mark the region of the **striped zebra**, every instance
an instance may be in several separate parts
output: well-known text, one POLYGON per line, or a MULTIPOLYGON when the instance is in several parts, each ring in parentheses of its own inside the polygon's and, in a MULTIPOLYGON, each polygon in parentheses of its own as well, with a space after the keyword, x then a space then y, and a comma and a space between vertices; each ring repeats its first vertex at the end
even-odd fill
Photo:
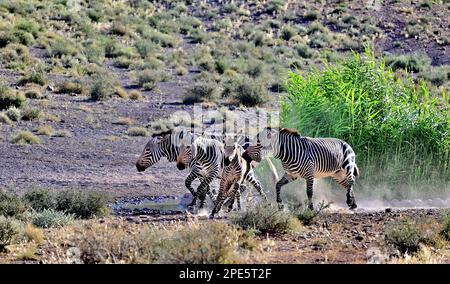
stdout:
POLYGON ((181 170, 187 167, 192 169, 191 173, 184 183, 194 197, 191 206, 196 204, 197 198, 200 201, 199 208, 203 208, 205 202, 206 194, 211 195, 210 184, 214 179, 219 177, 219 174, 223 167, 223 157, 224 149, 223 145, 220 141, 200 136, 192 140, 193 137, 186 139, 182 142, 177 160, 177 168, 181 170), (192 181, 197 178, 201 180, 196 192, 192 187, 192 181))
POLYGON ((282 202, 280 194, 281 187, 300 177, 306 180, 307 195, 310 209, 313 209, 312 199, 314 178, 319 178, 330 177, 347 190, 347 198, 346 202, 350 209, 356 209, 357 207, 353 191, 353 185, 357 176, 359 175, 359 171, 355 161, 355 153, 349 144, 339 139, 333 138, 313 138, 301 136, 297 131, 284 128, 273 128, 267 127, 257 134, 256 138, 257 142, 262 152, 269 151, 273 153, 274 157, 281 160, 285 172, 283 177, 276 184, 276 199, 280 206, 282 202))
MULTIPOLYGON (((152 137, 146 145, 142 153, 136 163, 136 167, 139 172, 142 172, 156 163, 163 157, 166 157, 169 162, 176 162, 180 151, 180 146, 184 140, 189 139, 193 136, 191 130, 183 129, 171 130, 161 133, 152 135, 152 137)), ((196 192, 189 185, 197 178, 202 178, 197 174, 198 170, 195 165, 189 166, 188 167, 191 171, 185 182, 186 186, 194 198, 195 200, 196 192)), ((208 189, 209 195, 214 201, 213 192, 208 189)), ((189 206, 196 203, 194 199, 193 201, 189 206)), ((191 155, 190 154, 188 149, 187 155, 191 155)))
POLYGON ((243 147, 237 143, 230 145, 224 144, 224 168, 221 177, 219 192, 215 202, 215 205, 210 217, 214 217, 215 214, 219 213, 225 200, 228 198, 230 202, 227 203, 228 211, 231 211, 233 206, 234 200, 237 199, 238 210, 242 209, 241 208, 240 193, 245 190, 243 183, 246 180, 252 184, 263 198, 264 200, 268 200, 262 189, 261 184, 255 177, 252 162, 255 158, 257 159, 261 157, 256 157, 252 154, 260 155, 260 151, 253 151, 254 147, 249 147, 245 152, 243 147))

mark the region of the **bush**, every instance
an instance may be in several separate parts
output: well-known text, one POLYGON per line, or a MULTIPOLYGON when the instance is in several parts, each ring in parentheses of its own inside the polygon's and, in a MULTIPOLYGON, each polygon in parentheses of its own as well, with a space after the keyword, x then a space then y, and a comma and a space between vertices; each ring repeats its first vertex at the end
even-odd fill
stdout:
POLYGON ((43 99, 47 97, 44 93, 43 95, 42 93, 39 89, 35 88, 30 88, 32 89, 29 89, 24 92, 24 96, 29 99, 43 99))
POLYGON ((142 94, 138 91, 136 90, 134 90, 130 92, 129 97, 132 100, 142 100, 143 98, 142 94))
POLYGON ((13 219, 4 217, 5 216, 0 215, 0 252, 4 252, 5 251, 5 247, 9 245, 13 239, 19 232, 17 224, 15 223, 13 219))
POLYGON ((55 208, 56 205, 55 194, 54 192, 46 189, 42 189, 41 188, 37 189, 33 189, 26 192, 23 197, 24 202, 34 210, 37 211, 42 211, 46 209, 50 209, 55 208))
POLYGON ((238 213, 231 215, 231 222, 236 225, 244 229, 251 229, 256 230, 260 235, 271 234, 284 234, 299 230, 300 225, 297 219, 291 214, 278 209, 278 206, 267 203, 260 203, 255 206, 249 208, 243 212, 238 213))
POLYGON ((40 138, 28 131, 18 131, 14 137, 12 138, 12 142, 16 144, 22 145, 35 144, 40 144, 41 142, 40 138))
POLYGON ((24 76, 19 79, 18 84, 18 85, 22 86, 31 83, 43 86, 46 85, 48 80, 45 71, 41 68, 35 68, 30 71, 24 76))
POLYGON ((130 127, 127 131, 127 135, 130 136, 140 136, 144 137, 149 136, 149 133, 147 129, 143 127, 130 127))
POLYGON ((411 54, 396 56, 388 56, 386 59, 386 64, 394 70, 401 69, 406 69, 409 71, 416 73, 423 71, 429 67, 431 63, 431 59, 426 54, 414 53, 416 54, 411 54))
POLYGON ((67 80, 58 84, 56 90, 57 88, 57 93, 74 94, 86 94, 87 92, 82 81, 79 79, 74 79, 72 80, 67 80))
POLYGON ((315 10, 310 10, 312 11, 307 11, 304 15, 304 19, 309 21, 313 21, 318 20, 322 17, 321 16, 320 12, 315 10))
POLYGON ((22 117, 21 110, 13 106, 7 109, 6 114, 12 121, 20 121, 21 117, 22 117))
POLYGON ((17 217, 21 215, 25 210, 26 209, 24 204, 20 198, 14 193, 0 190, 0 215, 6 216, 9 217, 17 217))
POLYGON ((5 114, 7 113, 0 113, 0 123, 7 124, 7 125, 11 125, 13 123, 11 119, 5 114))
POLYGON ((389 244, 393 246, 397 249, 402 253, 414 253, 418 251, 420 247, 420 244, 423 239, 421 233, 416 226, 415 222, 408 220, 400 224, 392 224, 386 229, 385 234, 385 241, 389 244))
POLYGON ((33 108, 27 107, 21 111, 21 119, 27 121, 35 120, 39 119, 42 115, 42 114, 41 110, 37 108, 33 108))
POLYGON ((191 87, 187 89, 183 98, 183 103, 191 104, 195 103, 204 102, 214 102, 219 98, 219 94, 217 84, 210 82, 197 82, 191 87))
POLYGON ((443 227, 441 231, 441 235, 448 241, 450 241, 450 214, 446 213, 445 215, 444 213, 442 220, 443 218, 443 227))
POLYGON ((74 214, 75 217, 85 219, 91 218, 95 216, 99 217, 103 216, 108 213, 108 209, 107 204, 110 198, 105 194, 100 192, 90 191, 71 191, 67 190, 65 191, 61 191, 56 194, 56 205, 55 210, 62 211, 68 214, 74 214))
POLYGON ((311 225, 316 217, 321 214, 322 211, 330 207, 330 203, 324 204, 326 203, 322 201, 318 206, 320 206, 318 208, 314 208, 313 210, 309 209, 309 207, 302 204, 298 205, 291 205, 290 208, 291 212, 302 222, 302 224, 307 226, 311 225))
POLYGON ((41 211, 34 211, 29 214, 32 224, 40 228, 56 228, 65 226, 74 220, 74 215, 65 213, 61 211, 57 211, 52 209, 45 209, 41 211))
POLYGON ((7 83, 1 83, 0 81, 0 110, 7 109, 11 107, 15 107, 18 108, 22 106, 26 100, 26 97, 21 93, 15 92, 10 89, 6 84, 7 83))
POLYGON ((243 76, 237 83, 233 91, 232 90, 233 95, 233 99, 236 103, 251 107, 258 106, 269 102, 270 98, 266 87, 262 80, 256 80, 243 76))
POLYGON ((166 81, 170 78, 168 74, 167 74, 162 71, 156 70, 146 69, 139 72, 138 71, 137 77, 138 85, 148 90, 151 90, 155 88, 158 82, 165 81, 166 81))
POLYGON ((284 26, 281 32, 281 36, 284 40, 288 41, 297 34, 297 32, 295 28, 288 26, 284 26))
POLYGON ((110 75, 106 74, 98 74, 94 76, 94 77, 90 92, 90 99, 94 101, 105 100, 112 98, 117 92, 117 88, 120 84, 116 78, 110 75))
POLYGON ((39 135, 52 136, 55 132, 52 126, 47 124, 45 125, 39 126, 37 130, 37 134, 39 135))
MULTIPOLYGON (((429 188, 431 184, 438 184, 449 179, 448 158, 450 154, 449 139, 448 102, 431 97, 425 85, 414 85, 411 78, 406 78, 406 83, 395 79, 393 72, 385 68, 382 60, 377 60, 371 50, 366 50, 366 60, 357 55, 333 66, 328 66, 321 71, 313 71, 306 77, 300 74, 292 73, 288 85, 288 95, 281 103, 281 122, 283 126, 297 129, 303 136, 322 137, 334 137, 342 139, 351 145, 358 157, 358 163, 361 171, 366 173, 359 182, 371 179, 369 183, 392 182, 394 186, 407 184, 409 188, 416 188, 423 185, 429 188)), ((396 197, 402 197, 401 192, 396 191, 396 197)))

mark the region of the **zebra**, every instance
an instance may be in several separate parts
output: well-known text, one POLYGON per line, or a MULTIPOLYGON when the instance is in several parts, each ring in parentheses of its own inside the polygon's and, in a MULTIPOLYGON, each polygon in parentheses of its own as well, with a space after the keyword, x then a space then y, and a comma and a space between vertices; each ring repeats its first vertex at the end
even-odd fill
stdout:
POLYGON ((261 184, 255 177, 252 162, 253 158, 258 160, 259 156, 253 156, 254 153, 259 155, 260 151, 254 151, 253 146, 244 151, 244 147, 235 142, 234 144, 230 145, 225 144, 224 148, 225 148, 224 168, 221 177, 219 192, 214 205, 210 218, 213 218, 215 214, 219 213, 224 202, 229 197, 228 211, 232 211, 233 204, 236 197, 238 209, 239 211, 241 209, 240 198, 240 194, 245 188, 243 185, 244 180, 249 181, 257 190, 264 200, 268 200, 262 189, 261 184))
POLYGON ((357 207, 353 191, 353 185, 356 179, 359 175, 359 170, 355 161, 356 156, 353 150, 349 144, 342 140, 334 138, 313 138, 301 136, 297 131, 285 128, 276 128, 266 127, 261 132, 256 135, 256 140, 262 152, 268 151, 273 152, 274 157, 281 160, 285 172, 283 176, 276 184, 276 200, 280 207, 282 207, 281 193, 281 187, 300 177, 306 179, 307 196, 310 209, 313 209, 312 199, 314 178, 321 178, 330 177, 347 190, 347 198, 346 202, 350 209, 355 210, 357 207))
MULTIPOLYGON (((136 163, 136 167, 139 172, 142 172, 156 163, 163 157, 166 157, 169 162, 176 162, 178 156, 180 151, 180 146, 184 140, 188 139, 193 136, 192 131, 185 129, 173 129, 168 131, 152 135, 152 137, 145 146, 143 151, 136 163)), ((190 166, 191 171, 185 181, 186 186, 194 198, 195 200, 196 193, 189 185, 198 177, 195 165, 190 166)), ((210 197, 214 200, 213 192, 208 190, 210 193, 210 197)), ((189 206, 190 207, 196 203, 194 199, 189 206)), ((190 155, 188 151, 187 155, 190 155)))
POLYGON ((177 158, 177 168, 181 170, 187 167, 192 169, 191 173, 184 183, 194 197, 191 205, 194 206, 198 198, 200 200, 199 209, 203 208, 205 201, 206 194, 211 195, 210 185, 213 180, 219 176, 219 174, 223 167, 223 160, 224 146, 220 141, 213 139, 200 136, 192 141, 193 137, 184 140, 181 144, 179 154, 177 158), (192 187, 192 181, 198 177, 200 180, 200 184, 197 189, 197 193, 192 187))

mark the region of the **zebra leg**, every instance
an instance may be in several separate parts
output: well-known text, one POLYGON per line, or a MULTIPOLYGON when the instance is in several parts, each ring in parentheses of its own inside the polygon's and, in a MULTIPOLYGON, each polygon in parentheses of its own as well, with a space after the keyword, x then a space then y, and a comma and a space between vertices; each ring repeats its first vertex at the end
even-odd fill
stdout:
POLYGON ((357 204, 356 204, 353 190, 353 186, 351 184, 347 189, 347 200, 346 202, 350 209, 353 210, 357 208, 357 204))
POLYGON ((262 188, 260 181, 256 179, 256 178, 253 171, 252 171, 248 173, 246 177, 246 180, 249 181, 258 192, 264 200, 265 201, 267 201, 267 197, 262 188))
POLYGON ((203 208, 205 203, 206 197, 206 196, 208 193, 210 188, 210 184, 214 179, 217 175, 217 174, 212 173, 205 177, 204 177, 199 186, 197 190, 197 194, 199 201, 200 199, 199 209, 203 208))
POLYGON ((286 173, 285 173, 281 179, 276 183, 276 200, 280 209, 284 208, 283 207, 281 197, 281 187, 287 184, 293 180, 295 180, 295 179, 291 177, 286 173))
POLYGON ((193 168, 191 172, 188 176, 185 181, 185 185, 186 187, 190 192, 192 194, 193 198, 192 202, 188 205, 188 207, 192 207, 195 206, 197 198, 197 194, 193 188, 192 186, 192 182, 196 179, 200 177, 200 175, 196 168, 193 168))
MULTIPOLYGON (((228 194, 228 192, 230 188, 232 185, 232 183, 222 180, 220 186, 219 192, 218 195, 216 199, 215 205, 210 216, 210 218, 213 218, 215 214, 219 213, 224 202, 228 194)), ((232 196, 233 195, 230 195, 230 199, 232 196)))
POLYGON ((307 194, 308 202, 308 206, 310 210, 314 210, 312 199, 313 195, 313 186, 314 178, 312 177, 308 177, 310 178, 306 178, 307 194))

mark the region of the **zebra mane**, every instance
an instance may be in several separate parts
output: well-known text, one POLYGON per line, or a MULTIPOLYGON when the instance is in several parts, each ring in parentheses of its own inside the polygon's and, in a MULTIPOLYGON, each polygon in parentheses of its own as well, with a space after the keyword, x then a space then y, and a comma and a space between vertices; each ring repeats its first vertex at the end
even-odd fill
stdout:
POLYGON ((279 131, 280 134, 286 134, 298 137, 301 137, 300 133, 297 130, 288 128, 281 128, 279 131))

